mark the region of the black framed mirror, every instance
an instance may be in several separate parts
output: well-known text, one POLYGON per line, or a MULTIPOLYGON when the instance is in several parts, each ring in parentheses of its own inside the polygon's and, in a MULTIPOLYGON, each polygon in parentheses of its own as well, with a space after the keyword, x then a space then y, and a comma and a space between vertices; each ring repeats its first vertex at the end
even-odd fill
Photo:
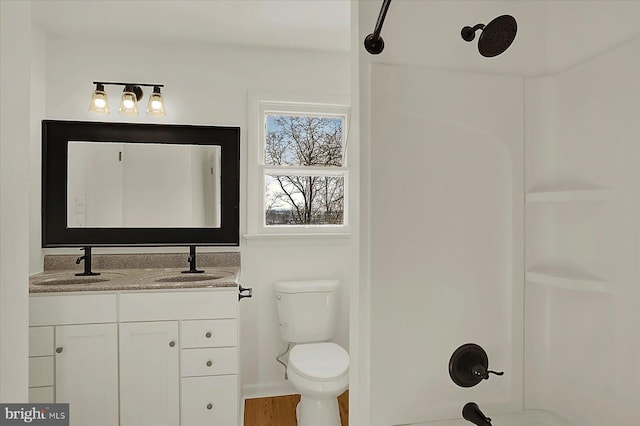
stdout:
POLYGON ((239 187, 240 127, 115 123, 42 120, 42 247, 114 246, 175 246, 182 245, 239 246, 239 187))

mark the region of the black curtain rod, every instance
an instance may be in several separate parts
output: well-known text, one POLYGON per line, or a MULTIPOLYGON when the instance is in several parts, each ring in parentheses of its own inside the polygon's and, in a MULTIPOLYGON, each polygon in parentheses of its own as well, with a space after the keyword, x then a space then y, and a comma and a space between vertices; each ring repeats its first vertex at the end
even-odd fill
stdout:
POLYGON ((367 51, 372 54, 378 54, 382 52, 384 48, 384 41, 380 35, 382 28, 391 0, 384 0, 381 8, 375 28, 373 33, 369 34, 364 41, 364 45, 367 51))

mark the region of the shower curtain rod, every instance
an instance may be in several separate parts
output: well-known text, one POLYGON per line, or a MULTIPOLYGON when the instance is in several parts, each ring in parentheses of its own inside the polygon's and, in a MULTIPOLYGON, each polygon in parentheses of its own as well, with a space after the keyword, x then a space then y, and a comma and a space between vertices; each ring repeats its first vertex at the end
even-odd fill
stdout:
POLYGON ((380 35, 382 28, 391 0, 384 0, 381 8, 375 28, 373 33, 369 34, 365 39, 364 42, 365 49, 371 54, 378 54, 382 52, 384 48, 384 40, 380 35))

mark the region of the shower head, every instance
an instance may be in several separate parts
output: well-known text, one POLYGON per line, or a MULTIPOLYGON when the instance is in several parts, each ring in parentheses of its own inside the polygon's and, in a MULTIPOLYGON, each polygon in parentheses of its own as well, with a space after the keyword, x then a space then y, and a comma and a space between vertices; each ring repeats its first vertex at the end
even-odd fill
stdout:
POLYGON ((464 40, 469 42, 474 40, 476 31, 481 29, 482 33, 479 38, 478 45, 478 49, 481 55, 487 57, 493 57, 498 55, 507 50, 514 40, 517 32, 517 24, 515 18, 510 15, 503 15, 494 19, 485 26, 484 24, 478 24, 473 27, 466 26, 461 30, 461 35, 464 40))

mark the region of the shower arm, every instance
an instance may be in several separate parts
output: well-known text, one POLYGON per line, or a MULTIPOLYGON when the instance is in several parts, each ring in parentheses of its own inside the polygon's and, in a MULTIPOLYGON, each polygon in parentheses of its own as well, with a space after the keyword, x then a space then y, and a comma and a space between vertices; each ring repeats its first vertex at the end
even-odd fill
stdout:
POLYGON ((466 41, 472 41, 475 37, 475 32, 478 30, 484 29, 485 25, 483 24, 478 24, 472 27, 467 26, 463 28, 461 32, 462 38, 466 41))
POLYGON ((373 32, 366 37, 364 41, 364 45, 367 51, 371 54, 377 54, 381 53, 384 48, 384 41, 380 35, 389 6, 390 6, 391 0, 384 0, 380 11, 376 25, 373 32))

